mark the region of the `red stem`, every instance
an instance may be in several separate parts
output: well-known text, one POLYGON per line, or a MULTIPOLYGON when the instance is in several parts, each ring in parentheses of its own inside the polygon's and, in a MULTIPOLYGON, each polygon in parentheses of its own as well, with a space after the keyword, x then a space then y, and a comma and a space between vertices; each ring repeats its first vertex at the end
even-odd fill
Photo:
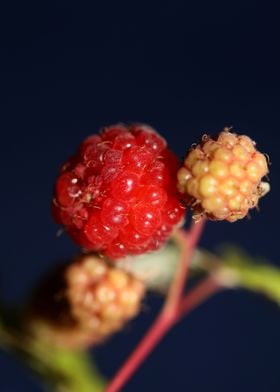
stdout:
POLYGON ((174 318, 176 315, 178 306, 182 295, 189 271, 189 267, 194 250, 200 238, 204 228, 206 221, 204 217, 198 222, 193 223, 189 232, 185 232, 184 230, 180 230, 177 234, 176 239, 180 246, 182 254, 182 258, 176 271, 174 278, 173 283, 170 288, 167 299, 165 303, 163 311, 167 311, 169 313, 173 313, 174 318))
MULTIPOLYGON (((182 230, 178 233, 177 240, 180 244, 182 251, 182 258, 178 267, 165 304, 160 314, 147 333, 124 364, 116 374, 107 388, 105 392, 118 392, 131 377, 154 348, 178 319, 178 310, 182 311, 179 304, 183 291, 188 272, 189 266, 193 252, 204 228, 205 219, 203 219, 199 222, 193 224, 189 233, 186 233, 182 230)), ((190 311, 195 305, 195 295, 192 300, 192 305, 190 311)), ((183 300, 188 302, 188 296, 183 300)), ((186 312, 188 312, 187 305, 183 305, 186 307, 186 312)), ((199 301, 203 300, 199 297, 198 297, 199 301)))
POLYGON ((165 317, 165 313, 162 312, 158 317, 148 332, 129 358, 121 368, 107 388, 105 392, 119 392, 121 389, 153 349, 171 328, 175 324, 184 316, 185 316, 202 303, 220 290, 222 289, 210 276, 200 283, 189 293, 184 297, 179 307, 178 312, 175 318, 171 318, 165 317))
POLYGON ((180 303, 176 317, 173 324, 177 323, 182 318, 189 313, 195 308, 208 299, 214 294, 218 292, 224 288, 216 282, 212 277, 208 277, 203 280, 184 297, 183 298, 180 303))
POLYGON ((142 340, 128 359, 117 373, 107 388, 105 392, 115 392, 120 391, 125 384, 131 377, 143 361, 144 361, 151 351, 168 331, 171 325, 171 320, 167 319, 164 319, 162 312, 158 317, 142 340))

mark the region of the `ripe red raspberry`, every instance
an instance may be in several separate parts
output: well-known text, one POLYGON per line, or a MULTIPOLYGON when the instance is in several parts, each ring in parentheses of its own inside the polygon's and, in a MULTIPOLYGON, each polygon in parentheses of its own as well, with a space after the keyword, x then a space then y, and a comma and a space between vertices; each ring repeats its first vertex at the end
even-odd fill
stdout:
POLYGON ((262 177, 268 173, 267 161, 264 155, 256 150, 255 143, 248 136, 235 134, 231 132, 227 128, 219 134, 217 138, 213 139, 205 135, 202 139, 201 143, 191 149, 187 155, 183 166, 178 172, 178 190, 183 194, 187 205, 192 206, 196 216, 204 214, 210 219, 215 220, 225 220, 233 222, 246 216, 249 209, 255 207, 258 203, 259 198, 263 195, 263 188, 261 182, 262 177))
POLYGON ((60 175, 57 180, 53 202, 53 208, 54 216, 57 222, 64 225, 72 238, 80 245, 87 249, 100 252, 112 259, 154 250, 162 246, 170 235, 174 227, 181 221, 184 214, 184 209, 181 205, 177 196, 176 181, 176 174, 178 167, 178 161, 174 154, 167 148, 165 140, 150 127, 146 125, 135 125, 127 126, 119 124, 103 129, 99 135, 92 135, 82 143, 77 153, 63 165, 60 175))
POLYGON ((39 286, 30 302, 29 315, 29 328, 37 337, 56 346, 72 348, 81 348, 100 343, 106 338, 123 327, 126 322, 137 315, 141 306, 141 301, 145 293, 144 283, 135 278, 131 274, 109 265, 103 260, 94 255, 89 254, 78 257, 71 265, 62 267, 55 271, 39 286))

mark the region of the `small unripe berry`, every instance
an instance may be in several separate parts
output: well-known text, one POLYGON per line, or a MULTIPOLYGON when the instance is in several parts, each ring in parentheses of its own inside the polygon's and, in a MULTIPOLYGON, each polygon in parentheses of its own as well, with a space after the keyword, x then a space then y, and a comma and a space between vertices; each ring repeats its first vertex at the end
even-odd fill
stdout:
POLYGON ((100 343, 113 333, 121 329, 126 322, 138 314, 145 291, 144 283, 122 270, 108 265, 104 260, 90 254, 80 256, 71 265, 62 267, 53 273, 39 288, 35 293, 31 302, 29 314, 29 324, 33 333, 51 344, 63 347, 76 348, 81 348, 100 343))
POLYGON ((206 215, 209 219, 216 220, 225 220, 233 222, 246 216, 251 208, 257 206, 259 199, 264 193, 261 183, 261 178, 268 174, 268 167, 265 155, 256 150, 255 143, 248 136, 235 134, 226 128, 214 139, 204 135, 200 143, 191 149, 184 160, 184 164, 179 170, 177 174, 178 181, 177 186, 185 201, 186 205, 191 206, 194 212, 194 217, 197 218, 202 215, 206 215))

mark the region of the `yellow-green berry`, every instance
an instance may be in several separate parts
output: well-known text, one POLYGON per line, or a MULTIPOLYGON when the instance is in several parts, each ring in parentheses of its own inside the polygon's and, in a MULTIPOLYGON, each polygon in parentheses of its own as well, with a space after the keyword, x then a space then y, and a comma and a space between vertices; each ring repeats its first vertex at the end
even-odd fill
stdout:
POLYGON ((264 189, 261 182, 262 177, 268 174, 268 167, 265 155, 256 150, 255 143, 248 136, 235 134, 226 127, 217 137, 212 139, 211 137, 204 135, 200 143, 191 149, 185 158, 183 166, 179 170, 177 175, 178 183, 178 189, 185 201, 186 205, 191 206, 194 212, 194 217, 204 215, 213 220, 225 220, 232 222, 245 217, 250 209, 258 205, 259 198, 264 194, 264 189))

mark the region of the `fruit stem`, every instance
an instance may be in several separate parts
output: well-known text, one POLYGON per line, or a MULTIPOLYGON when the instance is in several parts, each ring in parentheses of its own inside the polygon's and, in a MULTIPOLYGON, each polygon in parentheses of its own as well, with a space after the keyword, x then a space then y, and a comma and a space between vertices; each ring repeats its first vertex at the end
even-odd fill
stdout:
MULTIPOLYGON (((124 364, 116 374, 107 388, 105 392, 118 392, 131 377, 154 348, 174 324, 182 317, 183 313, 186 314, 194 308, 196 304, 196 298, 199 305, 209 295, 205 289, 205 298, 203 296, 204 293, 202 289, 197 298, 195 292, 191 297, 191 293, 186 296, 183 301, 184 306, 180 307, 180 301, 184 288, 185 283, 192 254, 201 235, 206 221, 202 218, 198 223, 194 223, 188 233, 182 230, 176 235, 176 240, 179 244, 181 248, 181 259, 176 272, 165 303, 161 312, 142 340, 125 362, 124 364), (191 300, 190 306, 188 304, 189 295, 191 300)), ((199 288, 197 287, 194 291, 199 288)))
POLYGON ((176 317, 178 307, 185 285, 188 275, 190 262, 195 248, 201 236, 207 219, 203 218, 198 222, 193 222, 191 227, 189 231, 181 230, 178 231, 175 236, 175 240, 181 250, 181 259, 172 282, 163 310, 163 312, 167 312, 169 314, 173 313, 173 316, 176 317))
POLYGON ((171 326, 173 320, 165 317, 164 313, 160 313, 160 314, 154 322, 142 340, 129 357, 124 364, 116 374, 107 388, 105 392, 119 392, 122 388, 132 376, 146 358, 167 332, 171 326))
POLYGON ((184 297, 179 307, 175 318, 166 317, 165 313, 162 311, 148 332, 125 363, 117 373, 109 385, 106 389, 106 392, 118 392, 126 383, 150 353, 173 326, 185 316, 213 295, 221 290, 223 288, 211 277, 207 277, 201 282, 184 297))
POLYGON ((189 313, 195 308, 197 307, 207 299, 208 299, 213 295, 226 288, 222 286, 219 282, 212 277, 214 276, 209 276, 204 279, 194 288, 187 294, 183 298, 180 303, 178 309, 175 320, 174 319, 174 324, 180 321, 183 317, 189 313))

